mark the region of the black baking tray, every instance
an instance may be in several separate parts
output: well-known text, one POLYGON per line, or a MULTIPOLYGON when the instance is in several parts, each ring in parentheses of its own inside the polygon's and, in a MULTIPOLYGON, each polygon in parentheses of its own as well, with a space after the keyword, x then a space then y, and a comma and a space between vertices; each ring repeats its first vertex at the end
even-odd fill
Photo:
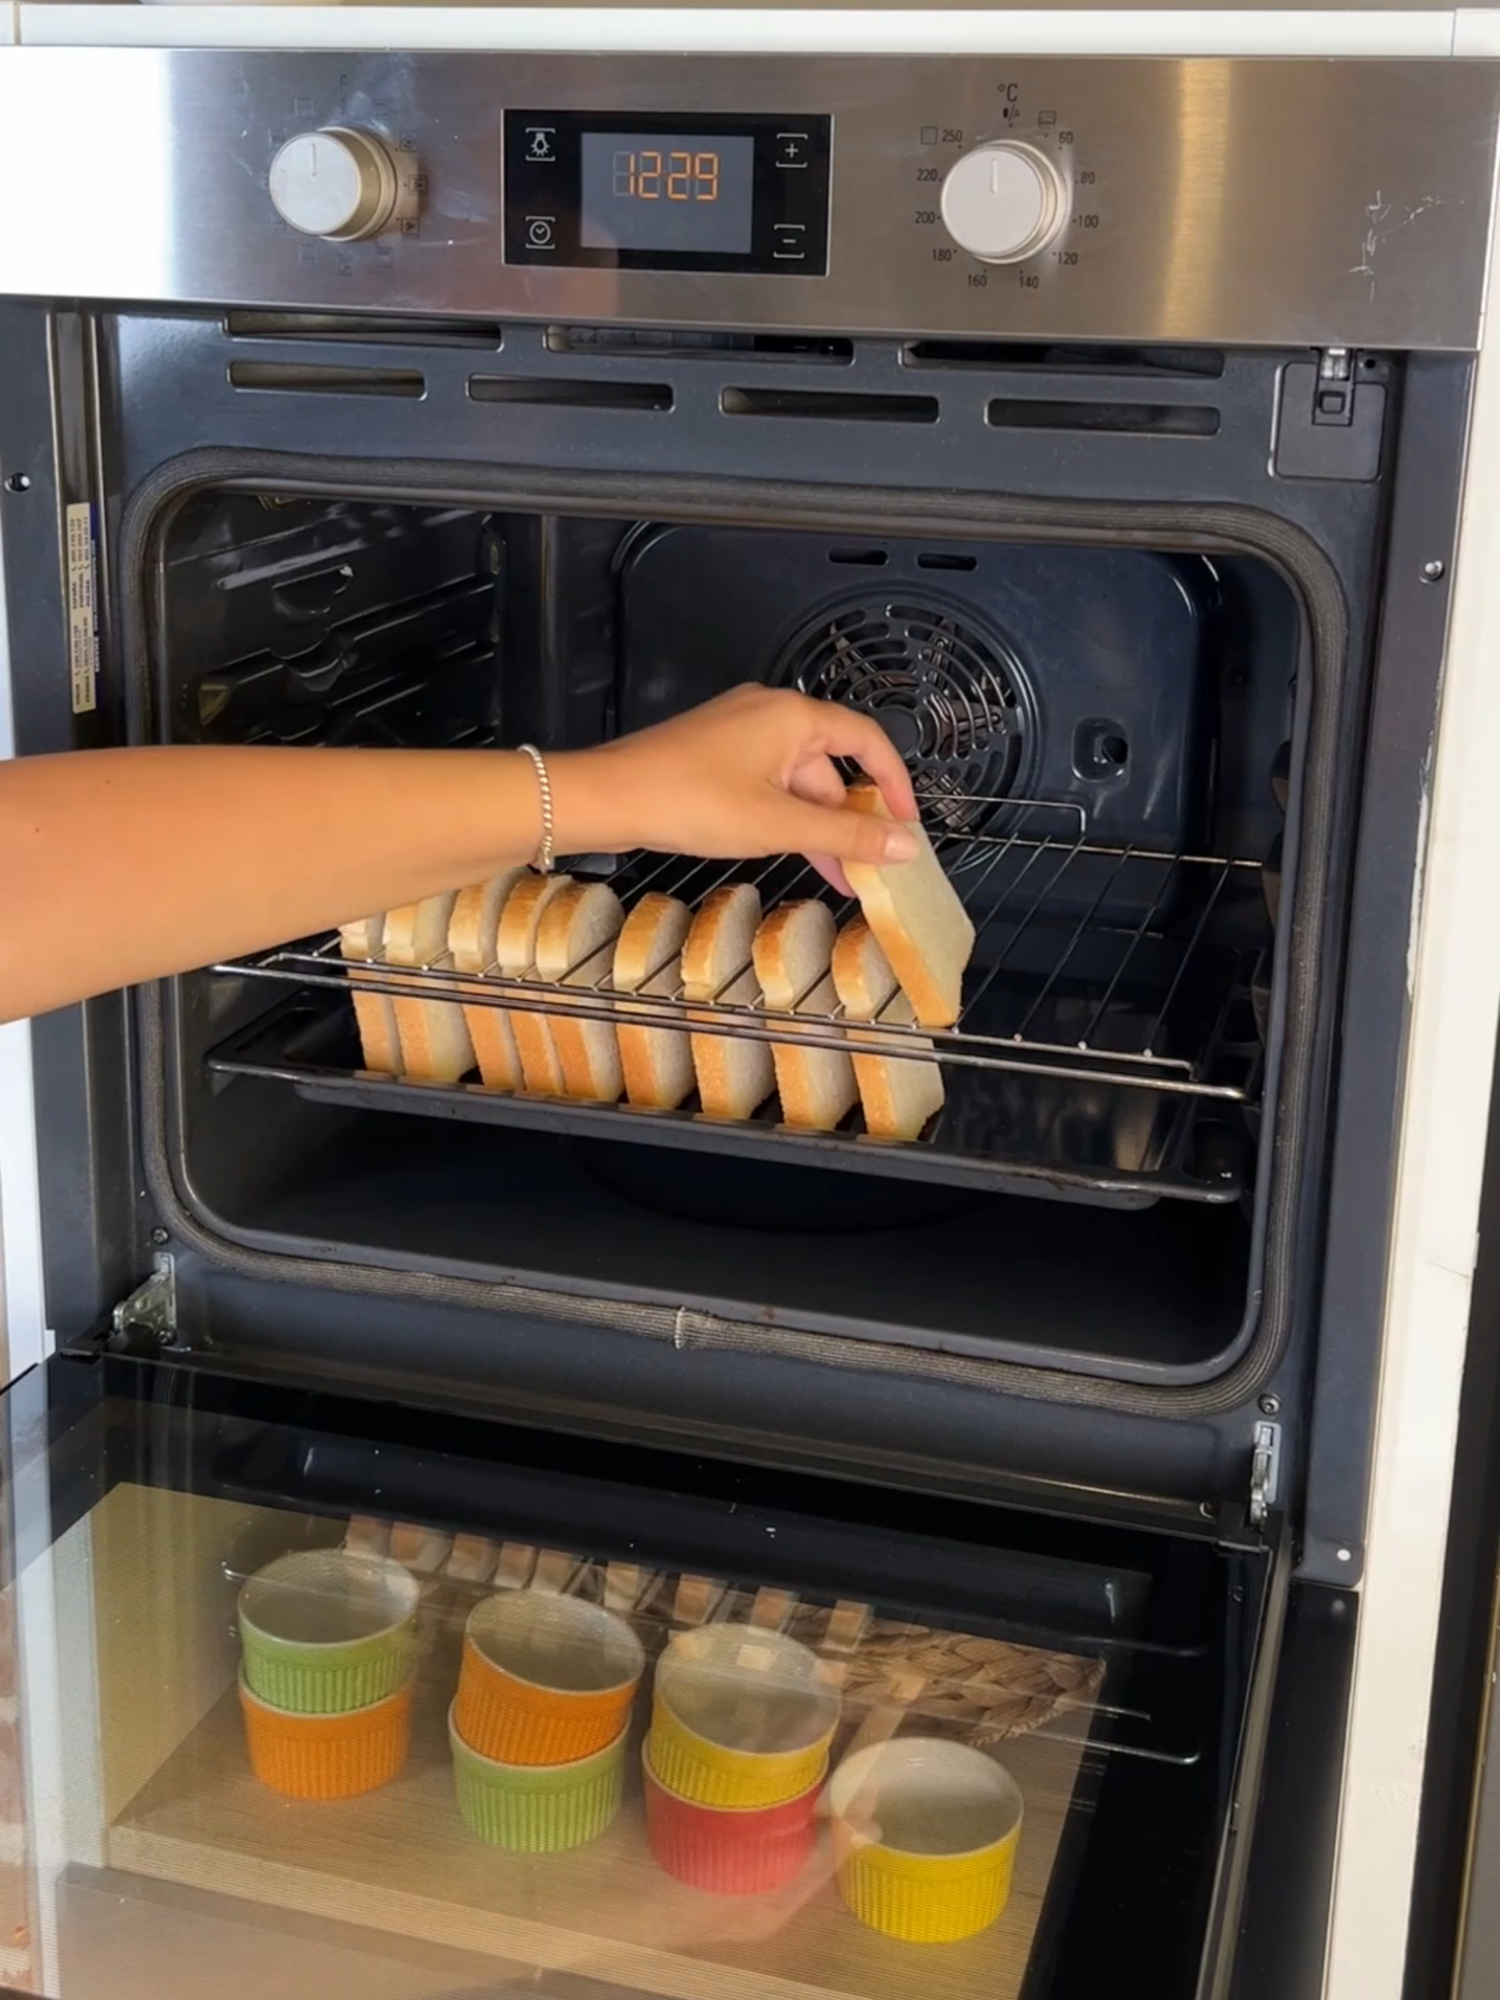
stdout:
POLYGON ((1235 1101, 1036 1072, 945 1064, 946 1105, 922 1139, 906 1144, 866 1137, 858 1107, 835 1133, 807 1133, 781 1124, 774 1096, 755 1118, 730 1125, 698 1116, 693 1098, 679 1111, 665 1112, 489 1091, 477 1083, 433 1084, 363 1071, 352 1008, 335 990, 300 989, 210 1052, 207 1067, 217 1075, 253 1077, 284 1084, 314 1103, 697 1151, 715 1157, 834 1168, 854 1174, 984 1192, 1006 1192, 1128 1209, 1147 1208, 1164 1197, 1214 1204, 1236 1203, 1244 1193, 1252 1150, 1243 1105, 1235 1101))

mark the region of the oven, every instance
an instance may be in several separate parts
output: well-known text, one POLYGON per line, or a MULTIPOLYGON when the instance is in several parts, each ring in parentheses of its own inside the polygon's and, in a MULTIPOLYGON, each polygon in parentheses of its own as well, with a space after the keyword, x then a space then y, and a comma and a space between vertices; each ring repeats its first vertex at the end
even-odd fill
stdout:
MULTIPOLYGON (((9 1392, 14 1598, 20 1631, 28 1976, 66 1996, 165 1990, 212 1950, 231 1992, 586 1992, 1006 1996, 1315 1992, 1326 1938, 1379 1422, 1426 835, 1480 352, 1500 81, 1486 62, 18 50, 0 61, 0 114, 59 197, 0 214, 0 509, 17 753, 128 742, 581 748, 750 680, 794 686, 874 713, 907 758, 936 850, 977 932, 958 1021, 922 1037, 889 1009, 861 1027, 833 1000, 798 1017, 801 1047, 913 1065, 941 1087, 919 1133, 883 1140, 864 1101, 813 1132, 772 1092, 745 1118, 496 1087, 480 1064, 444 1080, 373 1056, 353 1001, 605 1030, 627 1021, 604 960, 545 990, 530 970, 301 939, 32 1024, 38 1238, 53 1356, 9 1392), (632 1627, 652 1671, 726 1624, 813 1659, 841 1705, 830 1761, 930 1739, 1010 1773, 1026 1810, 1004 1914, 947 1945, 936 1875, 893 1936, 860 1903, 831 1785, 797 1878, 728 1902, 671 1873, 634 1734, 617 1818, 569 1855, 495 1849, 456 1808, 447 1715, 471 1615, 509 1590, 608 1612, 632 1627), (246 1580, 280 1555, 404 1570, 421 1602, 410 1758, 389 1785, 337 1803, 278 1796, 245 1761, 246 1580)), ((767 908, 831 892, 791 861, 737 869, 647 855, 568 857, 574 877, 688 904, 745 880, 767 908)), ((752 978, 689 999, 670 977, 630 999, 629 1019, 672 1044, 786 1045, 752 978)))

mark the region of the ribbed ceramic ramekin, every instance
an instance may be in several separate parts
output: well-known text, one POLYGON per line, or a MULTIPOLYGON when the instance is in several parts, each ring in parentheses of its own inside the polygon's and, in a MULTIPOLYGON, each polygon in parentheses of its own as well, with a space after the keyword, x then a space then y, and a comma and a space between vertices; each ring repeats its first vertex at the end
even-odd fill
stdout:
POLYGON ((653 1856, 664 1871, 693 1888, 724 1895, 763 1895, 791 1882, 801 1873, 817 1841, 816 1817, 821 1781, 797 1798, 775 1806, 742 1810, 708 1807, 683 1799, 660 1782, 653 1768, 650 1738, 642 1752, 649 1842, 653 1856))
POLYGON ((952 1942, 981 1933, 1001 1917, 1009 1897, 1023 1816, 1022 1794, 1007 1770, 981 1751, 941 1738, 895 1738, 854 1754, 835 1771, 829 1789, 840 1890, 849 1908, 866 1926, 915 1944, 952 1942))
POLYGON ((652 1737, 652 1765, 659 1780, 681 1798, 706 1806, 739 1809, 773 1806, 799 1797, 824 1777, 841 1704, 815 1653, 786 1636, 747 1625, 722 1624, 677 1635, 662 1656, 655 1679, 652 1737))
POLYGON ((643 1646, 626 1622, 603 1607, 576 1598, 535 1590, 503 1592, 480 1602, 468 1619, 456 1707, 457 1725, 463 1741, 481 1755, 501 1763, 546 1766, 576 1761, 611 1745, 626 1725, 644 1666, 643 1646))
POLYGON ((279 1709, 258 1699, 241 1677, 240 1694, 251 1766, 257 1778, 270 1789, 290 1797, 309 1800, 344 1799, 372 1791, 394 1779, 403 1769, 409 1752, 412 1693, 409 1685, 369 1706, 333 1715, 313 1715, 279 1709))
POLYGON ((259 1699, 279 1709, 310 1714, 333 1714, 370 1706, 397 1691, 410 1677, 414 1668, 415 1622, 421 1587, 401 1563, 333 1549, 311 1549, 284 1555, 247 1580, 239 1593, 238 1616, 246 1684, 259 1699))
POLYGON ((616 1817, 623 1795, 627 1731, 623 1730, 612 1744, 588 1757, 561 1765, 507 1764, 481 1756, 465 1742, 458 1729, 455 1704, 448 1721, 459 1812, 470 1831, 489 1844, 516 1852, 536 1854, 557 1853, 580 1847, 599 1837, 616 1817))

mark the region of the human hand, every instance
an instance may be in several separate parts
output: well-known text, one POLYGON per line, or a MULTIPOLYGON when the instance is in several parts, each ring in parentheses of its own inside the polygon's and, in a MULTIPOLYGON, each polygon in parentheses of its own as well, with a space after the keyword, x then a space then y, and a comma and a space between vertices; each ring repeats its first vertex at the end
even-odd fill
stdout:
POLYGON ((867 715, 788 690, 746 684, 671 720, 591 751, 549 757, 559 852, 618 851, 635 847, 732 860, 801 852, 841 893, 851 893, 841 864, 850 859, 877 863, 910 860, 916 851, 913 835, 898 822, 918 820, 917 805, 905 764, 879 724, 867 715), (851 759, 874 781, 896 823, 848 810, 836 758, 851 759))

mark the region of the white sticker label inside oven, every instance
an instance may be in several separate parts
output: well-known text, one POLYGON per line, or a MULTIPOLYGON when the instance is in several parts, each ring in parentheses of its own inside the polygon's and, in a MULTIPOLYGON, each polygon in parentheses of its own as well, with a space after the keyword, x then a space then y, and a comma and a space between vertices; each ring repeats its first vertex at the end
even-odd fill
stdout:
POLYGON ((74 503, 65 508, 66 577, 72 710, 75 715, 95 711, 99 653, 96 578, 97 567, 93 509, 90 503, 74 503))

